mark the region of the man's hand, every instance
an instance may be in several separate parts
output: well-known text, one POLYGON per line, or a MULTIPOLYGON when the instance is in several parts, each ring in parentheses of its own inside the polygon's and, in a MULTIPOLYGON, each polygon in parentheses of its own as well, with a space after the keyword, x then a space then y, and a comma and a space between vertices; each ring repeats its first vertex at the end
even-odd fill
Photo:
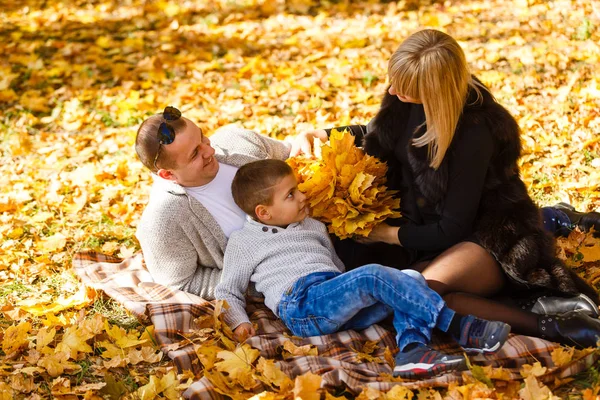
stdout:
POLYGON ((254 327, 249 323, 241 323, 234 331, 234 338, 239 342, 243 342, 250 337, 254 336, 256 333, 254 327))
POLYGON ((291 141, 292 145, 290 153, 290 157, 293 157, 302 154, 308 157, 314 156, 314 151, 313 147, 314 139, 317 138, 322 142, 326 142, 328 138, 326 131, 321 129, 305 132, 301 133, 292 138, 291 141))

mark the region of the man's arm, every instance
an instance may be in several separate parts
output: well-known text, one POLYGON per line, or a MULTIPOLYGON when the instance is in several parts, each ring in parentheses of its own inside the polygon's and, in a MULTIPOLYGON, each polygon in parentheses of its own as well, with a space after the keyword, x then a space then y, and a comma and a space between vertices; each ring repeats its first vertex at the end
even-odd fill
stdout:
POLYGON ((207 300, 214 300, 214 290, 221 278, 221 269, 214 267, 207 267, 200 264, 198 251, 184 230, 176 221, 159 218, 150 222, 142 221, 139 226, 136 235, 141 245, 146 265, 155 282, 184 291, 195 294, 207 300))
POLYGON ((234 127, 225 127, 221 129, 211 137, 212 144, 224 149, 230 150, 234 149, 234 152, 242 154, 249 155, 258 160, 263 159, 277 159, 284 160, 289 157, 291 145, 290 143, 274 139, 250 130, 234 127))

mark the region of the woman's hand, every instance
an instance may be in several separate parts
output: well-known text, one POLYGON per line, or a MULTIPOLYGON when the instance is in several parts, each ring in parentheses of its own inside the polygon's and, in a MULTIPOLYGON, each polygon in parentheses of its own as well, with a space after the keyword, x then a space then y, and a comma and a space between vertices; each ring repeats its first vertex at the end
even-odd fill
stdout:
POLYGON ((254 336, 256 333, 254 327, 249 323, 241 323, 234 331, 234 337, 239 343, 243 342, 250 337, 254 336))
POLYGON ((367 238, 367 242, 382 242, 395 245, 401 245, 398 238, 398 233, 399 227, 391 226, 385 223, 380 223, 373 228, 371 232, 367 238))
POLYGON ((308 157, 314 156, 314 151, 313 147, 314 139, 317 138, 322 142, 326 142, 328 138, 326 131, 322 129, 319 129, 301 133, 292 138, 291 141, 292 145, 289 157, 293 157, 302 154, 308 157))

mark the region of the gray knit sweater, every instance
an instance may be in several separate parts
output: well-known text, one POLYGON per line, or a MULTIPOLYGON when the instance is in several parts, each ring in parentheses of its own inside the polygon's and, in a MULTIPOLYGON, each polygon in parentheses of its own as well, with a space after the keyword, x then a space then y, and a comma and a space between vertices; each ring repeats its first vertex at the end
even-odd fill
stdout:
MULTIPOLYGON (((151 190, 149 202, 144 211, 138 226, 136 234, 141 246, 147 268, 156 282, 195 294, 209 300, 214 299, 214 290, 220 279, 227 240, 220 226, 208 211, 193 197, 188 196, 184 188, 173 182, 154 176, 154 183, 151 190)), ((285 160, 289 155, 290 145, 247 130, 236 128, 224 128, 210 137, 212 146, 216 149, 215 157, 219 162, 239 167, 249 162, 269 158, 285 160)))
POLYGON ((245 310, 245 295, 249 282, 254 282, 257 290, 265 295, 265 304, 278 316, 278 305, 284 292, 293 286, 296 281, 302 277, 315 272, 343 272, 345 268, 335 251, 325 225, 311 218, 307 218, 301 222, 292 224, 285 228, 268 226, 248 218, 243 229, 231 233, 225 255, 222 279, 215 291, 215 299, 226 300, 231 307, 225 315, 225 320, 232 329, 249 320, 245 310))

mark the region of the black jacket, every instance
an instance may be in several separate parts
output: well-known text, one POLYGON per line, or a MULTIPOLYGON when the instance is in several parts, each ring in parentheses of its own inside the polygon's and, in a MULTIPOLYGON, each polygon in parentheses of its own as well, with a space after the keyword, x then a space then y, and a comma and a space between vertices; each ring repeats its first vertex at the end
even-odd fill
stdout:
MULTIPOLYGON (((539 210, 530 197, 520 176, 517 162, 521 153, 520 130, 515 119, 487 91, 482 90, 483 102, 475 103, 476 95, 471 91, 451 145, 441 166, 436 170, 429 166, 427 147, 417 148, 406 141, 406 158, 408 165, 400 161, 398 155, 398 142, 411 117, 411 104, 404 103, 386 92, 380 110, 368 127, 363 143, 364 148, 368 154, 374 155, 388 163, 388 177, 393 189, 401 174, 406 182, 407 175, 412 182, 404 183, 405 187, 413 186, 417 194, 411 199, 400 198, 402 203, 408 201, 415 204, 402 204, 403 211, 420 215, 421 221, 415 221, 415 214, 402 221, 400 230, 406 239, 414 233, 418 235, 425 225, 430 225, 443 220, 448 199, 450 175, 449 166, 453 163, 468 166, 469 160, 460 159, 459 145, 472 142, 482 146, 481 164, 485 170, 481 172, 480 187, 474 188, 470 194, 475 196, 474 207, 450 237, 446 234, 443 243, 434 243, 440 251, 460 241, 471 240, 485 248, 499 263, 513 284, 521 288, 542 288, 566 294, 584 293, 598 301, 596 292, 555 257, 554 238, 544 230, 539 210)), ((431 241, 435 241, 436 231, 429 229, 431 241)), ((420 135, 425 131, 424 127, 414 135, 420 135)), ((410 247, 400 239, 404 246, 410 247)))

